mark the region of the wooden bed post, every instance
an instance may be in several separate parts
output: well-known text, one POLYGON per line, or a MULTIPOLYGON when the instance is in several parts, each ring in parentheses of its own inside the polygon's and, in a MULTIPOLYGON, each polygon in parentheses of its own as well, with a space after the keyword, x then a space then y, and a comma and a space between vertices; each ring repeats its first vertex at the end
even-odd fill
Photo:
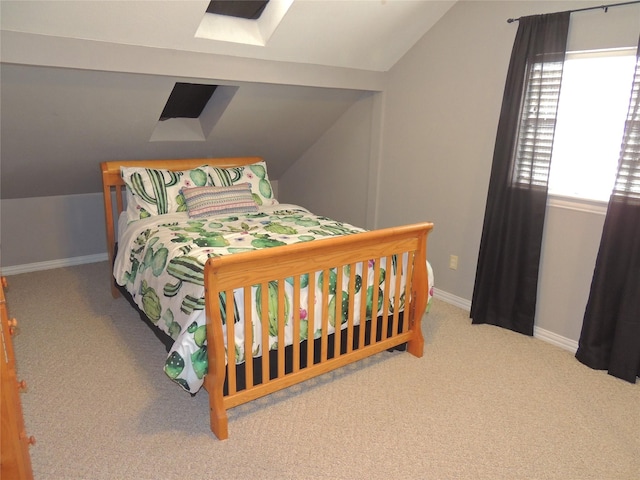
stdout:
POLYGON ((228 439, 228 417, 223 402, 222 396, 212 395, 212 392, 209 392, 210 398, 210 426, 212 431, 219 440, 224 440, 228 439))
POLYGON ((424 339, 421 325, 423 316, 426 309, 428 298, 428 294, 423 293, 429 291, 430 286, 428 281, 427 260, 427 237, 428 231, 425 231, 420 234, 420 244, 416 252, 414 263, 413 278, 411 288, 411 305, 409 315, 409 328, 413 331, 412 340, 408 341, 407 349, 409 353, 419 358, 423 356, 424 348, 424 339))
MULTIPOLYGON (((204 378, 204 386, 209 396, 210 418, 210 428, 219 440, 228 439, 228 419, 224 397, 224 385, 226 374, 226 352, 224 342, 224 336, 222 328, 222 319, 218 297, 213 287, 216 280, 216 276, 211 267, 211 260, 205 264, 204 284, 205 288, 205 296, 211 299, 206 304, 208 360, 208 371, 204 378)), ((234 365, 235 356, 231 355, 231 364, 234 365)), ((233 299, 232 292, 229 298, 233 299)))
MULTIPOLYGON (((101 168, 103 179, 103 194, 105 218, 107 249, 109 264, 109 268, 113 269, 115 242, 115 230, 113 208, 111 195, 112 187, 115 185, 113 180, 109 181, 113 174, 109 174, 106 162, 102 162, 101 168)), ((111 293, 113 298, 117 298, 121 295, 116 286, 114 277, 110 274, 110 285, 111 293)), ((122 192, 116 186, 116 196, 120 195, 118 199, 118 207, 122 206, 122 192)), ((117 177, 116 184, 118 179, 117 177)))

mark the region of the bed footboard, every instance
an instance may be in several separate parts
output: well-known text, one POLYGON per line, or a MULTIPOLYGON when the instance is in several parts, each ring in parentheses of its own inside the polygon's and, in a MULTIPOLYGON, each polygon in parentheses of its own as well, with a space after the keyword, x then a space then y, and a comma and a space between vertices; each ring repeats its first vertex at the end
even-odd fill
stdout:
MULTIPOLYGON (((421 320, 426 308, 429 288, 426 261, 427 236, 433 227, 432 223, 420 223, 344 236, 209 259, 205 268, 205 287, 207 320, 208 368, 204 383, 210 398, 211 430, 220 439, 228 438, 228 409, 405 343, 409 352, 418 357, 422 356, 424 344, 421 328, 421 320), (227 368, 227 353, 224 345, 235 346, 235 328, 234 311, 234 291, 243 291, 243 311, 251 312, 252 287, 258 287, 271 295, 254 296, 256 303, 260 303, 260 318, 252 320, 251 315, 243 315, 244 351, 252 353, 254 322, 258 322, 262 345, 269 345, 269 335, 277 336, 276 375, 270 375, 274 355, 262 354, 259 362, 247 361, 241 387, 237 381, 235 368, 227 368), (285 323, 291 318, 292 339, 309 339, 303 347, 297 340, 290 343, 290 367, 285 368, 285 323), (316 315, 313 308, 301 311, 300 286, 308 285, 308 305, 321 305, 321 315, 316 315), (393 266, 395 274, 379 288, 385 273, 381 265, 393 266), (285 285, 293 285, 293 298, 290 306, 285 300, 285 285), (378 317, 370 305, 381 307, 382 314, 378 317), (333 279, 316 286, 317 278, 333 279), (259 376, 254 373, 256 362, 261 370, 259 376), (333 326, 339 334, 329 333, 333 326), (354 301, 360 294, 361 302, 354 301)), ((234 364, 234 347, 230 347, 229 363, 234 364)))

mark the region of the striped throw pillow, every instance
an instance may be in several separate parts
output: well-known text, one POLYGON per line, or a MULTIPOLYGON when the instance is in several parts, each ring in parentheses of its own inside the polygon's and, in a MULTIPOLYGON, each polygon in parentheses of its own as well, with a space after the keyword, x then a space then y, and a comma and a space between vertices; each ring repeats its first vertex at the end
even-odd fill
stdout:
POLYGON ((231 213, 249 213, 258 211, 258 207, 252 196, 250 183, 243 183, 230 186, 220 187, 213 187, 209 186, 189 188, 183 188, 182 193, 185 199, 188 213, 191 218, 201 218, 215 215, 231 213))

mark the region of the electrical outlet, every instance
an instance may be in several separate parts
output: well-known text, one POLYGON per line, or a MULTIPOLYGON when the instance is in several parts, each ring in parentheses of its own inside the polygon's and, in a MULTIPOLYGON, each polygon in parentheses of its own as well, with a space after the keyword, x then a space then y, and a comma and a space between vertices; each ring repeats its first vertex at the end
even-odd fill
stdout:
POLYGON ((449 268, 453 270, 457 270, 458 266, 458 256, 454 255, 450 255, 449 268))

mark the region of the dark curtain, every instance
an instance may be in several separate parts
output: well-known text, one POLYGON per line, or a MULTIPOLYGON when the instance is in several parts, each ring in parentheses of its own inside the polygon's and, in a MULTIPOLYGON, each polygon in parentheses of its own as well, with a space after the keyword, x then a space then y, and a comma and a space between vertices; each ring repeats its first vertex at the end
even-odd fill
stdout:
POLYGON ((584 319, 576 357, 580 362, 594 369, 607 370, 611 375, 634 383, 640 374, 640 43, 639 39, 636 70, 626 124, 615 187, 610 198, 584 319))
POLYGON ((496 140, 470 315, 474 324, 490 324, 506 328, 528 335, 533 335, 539 264, 547 196, 547 181, 569 22, 570 12, 521 17, 513 48, 504 93, 496 140))

